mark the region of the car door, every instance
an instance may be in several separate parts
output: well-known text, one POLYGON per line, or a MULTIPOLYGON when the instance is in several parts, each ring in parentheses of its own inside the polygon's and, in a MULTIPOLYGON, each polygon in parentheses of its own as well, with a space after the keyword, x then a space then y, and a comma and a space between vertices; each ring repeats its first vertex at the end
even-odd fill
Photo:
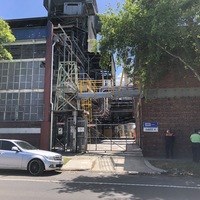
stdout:
POLYGON ((1 142, 0 149, 0 168, 9 169, 19 169, 21 168, 22 158, 22 153, 20 152, 14 151, 13 152, 12 147, 15 146, 11 141, 6 141, 2 140, 1 142))

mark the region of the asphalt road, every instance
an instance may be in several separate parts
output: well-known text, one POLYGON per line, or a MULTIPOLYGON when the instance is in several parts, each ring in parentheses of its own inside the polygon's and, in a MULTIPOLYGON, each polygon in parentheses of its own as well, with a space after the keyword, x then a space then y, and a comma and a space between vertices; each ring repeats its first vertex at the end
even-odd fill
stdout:
POLYGON ((93 200, 97 199, 114 200, 188 200, 200 200, 200 179, 192 177, 177 177, 161 175, 119 175, 104 173, 78 172, 49 172, 39 177, 32 177, 27 172, 9 171, 2 170, 0 173, 0 198, 3 200, 56 200, 62 200, 66 199, 73 200, 93 200))

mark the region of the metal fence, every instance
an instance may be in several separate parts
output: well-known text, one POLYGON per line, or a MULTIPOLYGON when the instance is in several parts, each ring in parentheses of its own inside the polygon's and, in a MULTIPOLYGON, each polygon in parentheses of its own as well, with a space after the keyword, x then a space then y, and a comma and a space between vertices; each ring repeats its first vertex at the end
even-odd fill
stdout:
POLYGON ((119 125, 110 125, 106 128, 105 126, 101 125, 96 125, 98 126, 91 127, 88 131, 88 138, 87 151, 90 152, 98 151, 107 152, 115 151, 118 152, 127 152, 132 151, 133 147, 133 144, 135 144, 135 139, 133 131, 130 129, 123 128, 123 130, 119 130, 119 125))

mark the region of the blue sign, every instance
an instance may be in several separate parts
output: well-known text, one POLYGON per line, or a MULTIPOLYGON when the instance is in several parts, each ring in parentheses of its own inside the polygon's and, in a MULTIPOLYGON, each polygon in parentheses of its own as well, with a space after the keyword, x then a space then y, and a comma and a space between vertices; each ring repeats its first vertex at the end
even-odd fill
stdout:
POLYGON ((158 122, 144 122, 143 125, 143 132, 158 132, 158 122))

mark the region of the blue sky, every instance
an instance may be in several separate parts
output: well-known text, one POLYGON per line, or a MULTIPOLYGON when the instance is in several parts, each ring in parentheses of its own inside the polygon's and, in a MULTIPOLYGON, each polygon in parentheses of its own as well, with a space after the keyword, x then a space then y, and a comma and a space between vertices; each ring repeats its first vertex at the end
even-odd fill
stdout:
MULTIPOLYGON (((43 0, 1 0, 0 15, 0 17, 6 20, 7 19, 26 18, 39 17, 43 16, 47 16, 47 12, 44 7, 43 4, 43 0)), ((108 7, 109 4, 111 6, 109 7, 115 8, 117 4, 117 2, 123 3, 125 1, 123 0, 96 0, 97 2, 99 13, 102 13, 106 11, 108 7)))
MULTIPOLYGON (((40 17, 47 16, 47 12, 43 5, 43 0, 1 0, 0 13, 0 18, 4 19, 5 20, 10 19, 29 18, 40 17)), ((125 0, 95 0, 97 1, 98 9, 99 13, 105 13, 108 8, 108 6, 112 8, 116 8, 118 1, 120 4, 124 3, 125 0)), ((120 77, 121 69, 119 68, 117 68, 117 76, 120 77)), ((119 80, 120 79, 116 80, 119 81, 119 80)))

